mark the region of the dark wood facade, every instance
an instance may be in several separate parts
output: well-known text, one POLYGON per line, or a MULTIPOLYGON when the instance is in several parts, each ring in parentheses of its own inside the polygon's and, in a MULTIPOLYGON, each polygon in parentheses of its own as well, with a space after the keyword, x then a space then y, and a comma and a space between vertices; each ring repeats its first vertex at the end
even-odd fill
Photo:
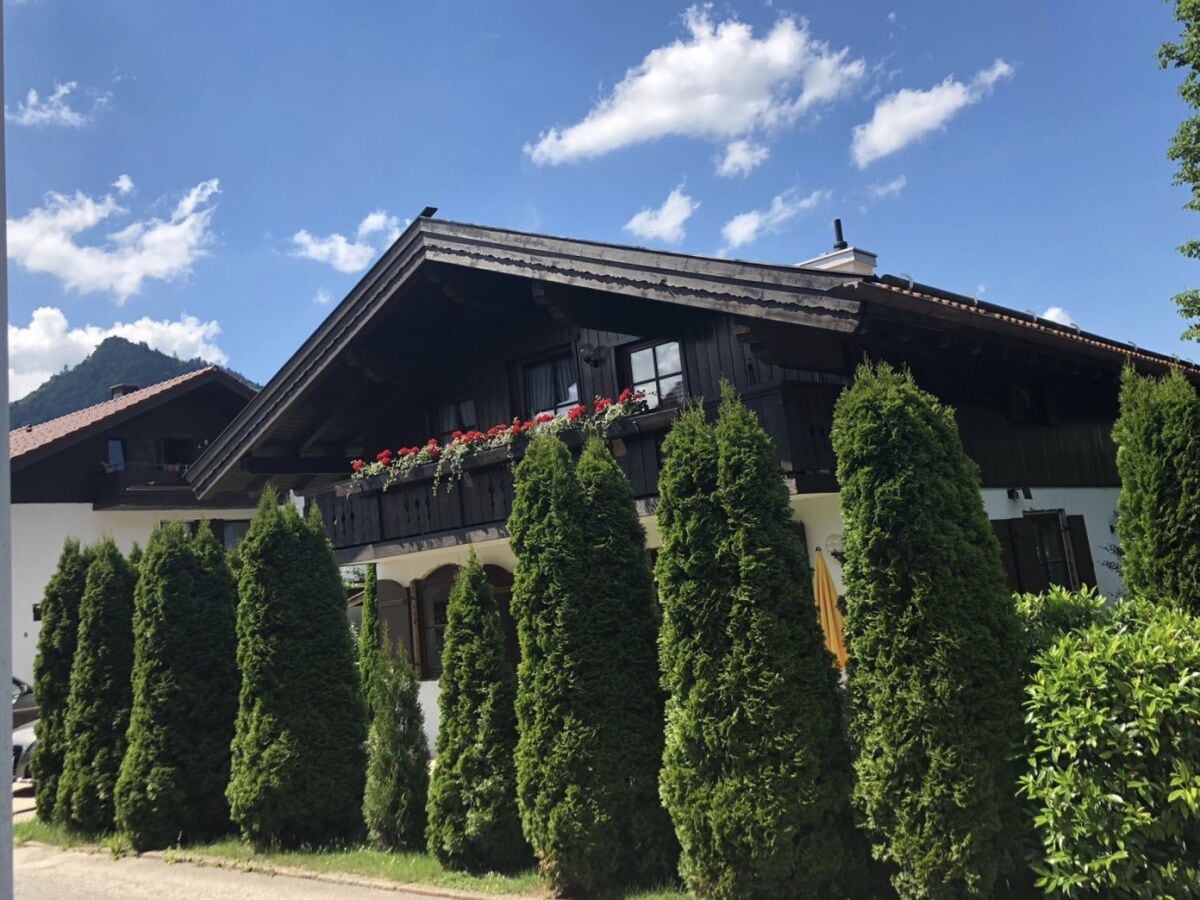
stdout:
MULTIPOLYGON (((559 290, 550 302, 524 282, 489 284, 492 276, 464 286, 456 303, 435 297, 421 308, 443 317, 445 324, 381 327, 372 336, 378 348, 359 352, 391 367, 394 388, 368 382, 356 391, 342 382, 342 404, 307 441, 306 450, 337 434, 343 444, 321 443, 320 456, 371 458, 379 448, 419 444, 439 433, 438 409, 469 402, 480 427, 530 415, 522 372, 557 352, 570 358, 582 400, 614 395, 633 382, 629 353, 652 342, 677 342, 686 396, 714 406, 723 380, 732 383, 775 440, 783 470, 798 494, 836 491, 835 466, 829 435, 836 397, 863 358, 887 359, 910 368, 919 382, 956 408, 964 440, 988 488, 1116 486, 1115 453, 1109 434, 1116 411, 1116 372, 1034 356, 1016 357, 1006 345, 969 342, 940 331, 902 330, 883 320, 862 334, 840 335, 798 325, 770 325, 714 311, 675 308, 589 291, 559 290), (397 348, 389 359, 383 347, 397 348)), ((505 451, 491 451, 470 462, 462 483, 435 492, 432 466, 387 489, 328 476, 310 481, 309 498, 320 506, 335 547, 344 561, 418 550, 501 532, 511 502, 513 461, 505 451)), ((639 499, 656 495, 659 447, 675 411, 665 407, 623 424, 609 436, 639 499)))

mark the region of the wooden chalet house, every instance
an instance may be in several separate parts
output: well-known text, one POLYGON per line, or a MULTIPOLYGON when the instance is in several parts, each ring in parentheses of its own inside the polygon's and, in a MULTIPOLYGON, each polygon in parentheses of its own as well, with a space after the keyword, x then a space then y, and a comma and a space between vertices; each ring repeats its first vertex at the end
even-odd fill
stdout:
POLYGON ((653 516, 661 441, 685 396, 715 403, 721 378, 731 381, 773 437, 810 553, 820 546, 837 559, 842 530, 829 434, 834 401, 864 357, 908 365, 921 385, 956 407, 965 444, 981 468, 984 503, 1001 539, 1013 589, 1093 583, 1112 594, 1121 589, 1111 549, 1118 482, 1110 430, 1117 411, 1118 377, 1126 361, 1153 373, 1178 363, 1170 358, 904 278, 876 274, 875 255, 846 245, 799 265, 771 265, 685 255, 461 224, 424 215, 407 230, 187 473, 199 496, 255 495, 268 480, 319 505, 340 564, 378 563, 386 618, 428 680, 437 678, 447 597, 455 571, 473 544, 502 600, 509 592, 514 561, 504 530, 512 496, 512 462, 505 450, 486 452, 468 461, 462 481, 435 492, 433 465, 388 488, 349 479, 351 459, 468 430, 567 408, 635 386, 648 391, 656 408, 618 424, 609 437, 638 494, 651 547, 658 543, 653 516))
POLYGON ((200 503, 185 476, 190 465, 247 404, 255 390, 220 369, 212 366, 143 388, 127 384, 113 386, 112 399, 40 424, 18 428, 10 432, 13 562, 13 672, 31 683, 44 588, 55 570, 65 540, 73 537, 86 545, 108 535, 127 553, 135 542, 144 545, 158 522, 211 520, 228 545, 242 536, 256 507, 251 494, 213 492, 200 503))

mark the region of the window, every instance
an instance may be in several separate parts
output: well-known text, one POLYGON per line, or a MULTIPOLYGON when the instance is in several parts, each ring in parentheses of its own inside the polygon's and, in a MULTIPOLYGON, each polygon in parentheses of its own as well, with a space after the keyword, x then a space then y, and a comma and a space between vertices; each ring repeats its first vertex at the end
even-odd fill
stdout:
POLYGON ((186 465, 192 461, 191 442, 188 438, 164 438, 162 442, 162 462, 167 465, 186 465))
POLYGON ((125 468, 125 462, 124 445, 121 439, 109 438, 107 444, 107 462, 109 471, 123 471, 125 468))
POLYGON ((152 438, 125 438, 124 443, 124 448, 126 464, 131 467, 158 465, 160 461, 158 441, 152 438))
POLYGON ((526 408, 530 417, 547 411, 558 415, 579 404, 579 388, 572 355, 564 354, 525 366, 523 374, 526 408))
POLYGON ((1041 593, 1056 584, 1075 591, 1083 585, 1096 586, 1096 577, 1084 517, 1079 515, 1067 515, 1058 510, 1029 512, 1018 518, 995 520, 991 523, 1001 545, 1002 559, 1011 589, 1018 592, 1041 593))
POLYGON ((447 404, 439 407, 436 411, 435 428, 441 442, 446 443, 450 440, 454 431, 462 431, 478 428, 478 419, 474 400, 468 400, 447 404))
POLYGON ((629 353, 629 365, 633 389, 645 392, 648 405, 652 409, 662 405, 676 405, 682 400, 684 387, 683 382, 680 347, 677 341, 668 341, 632 349, 629 353))
MULTIPOLYGON (((420 636, 421 678, 427 680, 437 679, 440 674, 449 596, 459 569, 456 564, 448 564, 433 571, 425 578, 414 581, 420 636)), ((486 564, 484 570, 497 602, 508 661, 515 666, 519 661, 519 651, 515 624, 509 611, 512 588, 512 574, 500 567, 486 564)))

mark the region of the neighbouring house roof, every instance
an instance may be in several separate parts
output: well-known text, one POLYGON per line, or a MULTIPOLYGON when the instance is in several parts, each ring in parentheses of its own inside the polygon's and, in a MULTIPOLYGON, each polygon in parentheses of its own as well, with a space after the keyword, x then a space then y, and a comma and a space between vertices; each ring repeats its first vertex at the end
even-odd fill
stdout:
POLYGON ((868 307, 894 306, 911 318, 935 324, 953 316, 970 317, 970 326, 1046 346, 1051 351, 1078 351, 1113 362, 1133 360, 1158 368, 1178 366, 1200 378, 1200 367, 1000 307, 889 276, 876 278, 831 271, 697 256, 507 230, 418 217, 189 470, 187 477, 201 498, 217 490, 218 484, 284 417, 337 359, 427 262, 640 298, 658 302, 816 328, 849 335, 860 330, 868 307))
POLYGON ((16 468, 129 419, 165 402, 206 384, 218 383, 248 399, 254 395, 254 390, 216 366, 208 366, 82 409, 37 425, 26 426, 10 431, 10 459, 16 468))

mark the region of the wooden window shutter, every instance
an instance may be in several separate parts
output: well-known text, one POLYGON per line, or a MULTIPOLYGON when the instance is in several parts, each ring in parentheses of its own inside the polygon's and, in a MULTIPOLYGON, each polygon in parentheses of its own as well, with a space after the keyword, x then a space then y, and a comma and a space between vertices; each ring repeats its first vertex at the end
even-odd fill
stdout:
POLYGON ((1049 580, 1045 567, 1040 560, 1038 538, 1036 524, 1031 519, 1022 517, 1009 520, 1011 531, 1016 568, 1021 591, 1027 593, 1042 593, 1049 588, 1049 580))
POLYGON ((1066 519, 1068 532, 1072 547, 1079 586, 1096 587, 1097 582, 1092 554, 1086 528, 1085 520, 1082 515, 1068 515, 1066 519))

